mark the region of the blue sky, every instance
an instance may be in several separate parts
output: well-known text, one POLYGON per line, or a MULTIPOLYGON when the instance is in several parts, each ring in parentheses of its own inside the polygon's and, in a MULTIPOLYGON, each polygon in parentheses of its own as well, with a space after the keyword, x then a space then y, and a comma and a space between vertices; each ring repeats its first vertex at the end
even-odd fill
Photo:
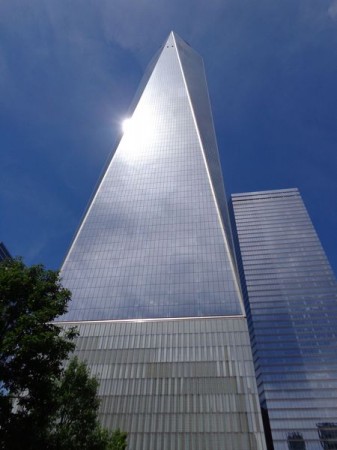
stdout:
POLYGON ((210 1, 114 0, 1 0, 0 5, 0 238, 14 255, 22 255, 28 264, 42 263, 51 268, 59 268, 104 165, 121 131, 121 124, 148 62, 173 29, 203 56, 206 70, 227 193, 294 187, 299 188, 333 267, 337 273, 336 231, 337 221, 337 0, 214 0, 210 1))

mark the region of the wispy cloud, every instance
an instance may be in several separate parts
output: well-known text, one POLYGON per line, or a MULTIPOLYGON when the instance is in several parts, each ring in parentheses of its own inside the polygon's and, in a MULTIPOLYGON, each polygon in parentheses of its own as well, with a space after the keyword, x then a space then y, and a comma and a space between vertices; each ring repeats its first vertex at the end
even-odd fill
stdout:
MULTIPOLYGON (((318 185, 324 178, 323 172, 310 183, 304 180, 305 162, 320 160, 320 152, 325 155, 326 167, 333 167, 335 162, 332 142, 336 142, 337 107, 335 101, 337 71, 336 67, 337 13, 337 0, 322 2, 315 0, 285 0, 281 2, 236 0, 184 0, 99 0, 33 0, 1 0, 0 5, 0 147, 2 167, 7 164, 7 185, 1 185, 8 198, 0 197, 0 211, 5 211, 6 219, 1 222, 0 239, 15 242, 23 229, 19 224, 36 231, 29 234, 29 242, 37 242, 44 227, 48 237, 44 248, 61 260, 66 247, 55 248, 51 243, 68 228, 68 243, 75 226, 70 224, 80 217, 94 184, 119 132, 121 115, 126 112, 147 63, 172 29, 189 42, 204 58, 224 168, 224 173, 229 192, 276 186, 281 188, 297 179, 316 199, 320 191, 328 199, 328 192, 318 185), (310 138, 314 129, 316 139, 310 138), (35 214, 29 214, 27 205, 35 214)), ((336 217, 329 213, 322 225, 331 230, 336 229, 336 217)), ((335 199, 331 192, 331 205, 335 199)))
POLYGON ((337 19, 337 0, 332 0, 332 1, 328 9, 328 13, 331 18, 335 20, 337 19))

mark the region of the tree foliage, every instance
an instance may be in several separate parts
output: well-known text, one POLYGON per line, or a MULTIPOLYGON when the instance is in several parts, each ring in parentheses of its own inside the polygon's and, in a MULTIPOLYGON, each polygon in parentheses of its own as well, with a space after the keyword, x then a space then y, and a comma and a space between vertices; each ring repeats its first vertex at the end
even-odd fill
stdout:
POLYGON ((58 401, 57 413, 53 421, 50 436, 48 449, 80 450, 84 449, 97 450, 125 450, 127 445, 126 442, 126 433, 122 433, 119 429, 111 433, 106 430, 102 429, 97 419, 97 415, 99 404, 97 393, 98 382, 95 378, 91 378, 86 365, 75 357, 70 362, 59 382, 58 401))
POLYGON ((99 402, 97 398, 97 381, 91 378, 85 365, 75 358, 65 367, 64 362, 74 347, 75 329, 65 330, 52 322, 59 316, 65 313, 71 296, 70 292, 61 285, 58 272, 47 270, 41 265, 28 267, 19 259, 8 259, 0 263, 0 449, 12 450, 25 449, 89 450, 126 449, 126 436, 118 430, 112 434, 101 428, 97 420, 99 402), (124 437, 120 442, 123 446, 118 447, 112 442, 120 434, 124 437))

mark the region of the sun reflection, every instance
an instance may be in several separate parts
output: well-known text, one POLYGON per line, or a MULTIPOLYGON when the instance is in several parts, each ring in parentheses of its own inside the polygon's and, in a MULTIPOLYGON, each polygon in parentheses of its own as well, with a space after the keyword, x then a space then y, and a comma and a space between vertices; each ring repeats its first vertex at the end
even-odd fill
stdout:
POLYGON ((132 117, 124 119, 121 125, 124 134, 123 137, 123 145, 121 151, 123 157, 131 161, 137 159, 142 158, 149 149, 149 144, 153 141, 154 127, 154 118, 151 112, 143 109, 136 111, 132 117))
POLYGON ((129 118, 125 119, 122 123, 122 127, 123 133, 126 133, 130 127, 131 125, 131 118, 129 118))

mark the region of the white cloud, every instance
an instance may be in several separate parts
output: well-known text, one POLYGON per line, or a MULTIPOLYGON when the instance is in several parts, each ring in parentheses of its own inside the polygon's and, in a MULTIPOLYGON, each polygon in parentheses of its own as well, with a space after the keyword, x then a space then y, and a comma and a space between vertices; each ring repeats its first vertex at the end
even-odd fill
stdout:
POLYGON ((176 0, 169 1, 165 0, 122 0, 105 0, 100 3, 100 8, 98 12, 102 26, 104 35, 107 41, 117 42, 123 48, 132 51, 137 54, 156 45, 159 46, 168 35, 171 30, 178 32, 184 38, 199 37, 209 30, 228 7, 228 1, 220 0, 214 0, 210 3, 203 0, 187 0, 182 3, 176 0))
POLYGON ((337 0, 333 0, 328 10, 328 13, 331 18, 337 20, 337 0))

